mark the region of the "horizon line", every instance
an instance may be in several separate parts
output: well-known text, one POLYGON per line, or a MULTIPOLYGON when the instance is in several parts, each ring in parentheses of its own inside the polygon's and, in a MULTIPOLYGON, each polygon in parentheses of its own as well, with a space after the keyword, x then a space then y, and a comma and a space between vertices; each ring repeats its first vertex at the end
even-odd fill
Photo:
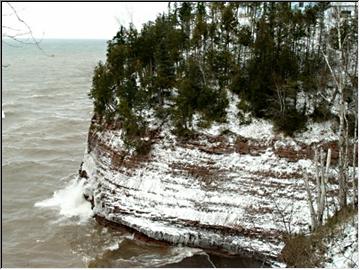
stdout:
MULTIPOLYGON (((40 42, 43 40, 59 39, 76 40, 111 40, 112 38, 94 37, 44 37, 40 38, 36 37, 32 38, 31 37, 27 38, 21 37, 23 38, 17 38, 17 40, 29 40, 34 39, 39 42, 40 42)), ((16 42, 17 41, 9 37, 4 37, 3 35, 2 40, 12 41, 16 42)))

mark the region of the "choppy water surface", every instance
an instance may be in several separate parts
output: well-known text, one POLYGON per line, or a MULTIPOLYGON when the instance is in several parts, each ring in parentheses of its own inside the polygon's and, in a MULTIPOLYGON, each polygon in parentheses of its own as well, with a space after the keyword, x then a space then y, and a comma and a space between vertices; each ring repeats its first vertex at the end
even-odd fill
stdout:
MULTIPOLYGON (((92 71, 99 60, 104 60, 106 52, 106 41, 96 40, 44 40, 41 46, 51 57, 45 55, 31 45, 13 47, 3 44, 3 73, 2 89, 3 97, 2 106, 6 118, 2 120, 3 158, 2 168, 3 236, 3 267, 150 267, 213 267, 208 258, 202 251, 183 247, 172 247, 162 246, 133 239, 131 233, 115 231, 98 225, 91 217, 90 205, 83 199, 80 185, 74 180, 83 156, 92 109, 92 104, 87 95, 91 86, 92 71)), ((256 264, 240 259, 230 259, 212 256, 215 266, 232 267, 256 266, 256 264)))

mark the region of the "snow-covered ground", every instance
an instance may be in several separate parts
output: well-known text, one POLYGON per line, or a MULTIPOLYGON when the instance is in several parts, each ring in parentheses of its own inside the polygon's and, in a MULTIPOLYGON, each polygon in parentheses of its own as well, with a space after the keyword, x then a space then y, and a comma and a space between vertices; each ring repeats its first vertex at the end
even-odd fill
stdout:
POLYGON ((324 266, 326 268, 358 268, 359 266, 358 236, 358 215, 354 216, 356 217, 352 217, 337 226, 336 231, 333 237, 327 239, 326 243, 326 247, 327 251, 325 255, 326 262, 324 266))
POLYGON ((227 130, 233 133, 247 138, 251 138, 261 140, 266 139, 264 140, 270 139, 274 136, 273 127, 270 121, 263 120, 259 119, 254 119, 250 124, 244 125, 239 125, 239 115, 238 117, 239 110, 237 106, 239 102, 238 96, 229 92, 228 91, 229 105, 226 111, 227 111, 227 122, 221 124, 217 123, 213 123, 208 129, 201 129, 197 127, 198 130, 206 134, 214 136, 219 136, 222 132, 227 130))
POLYGON ((333 122, 329 121, 320 123, 312 122, 308 123, 305 131, 296 133, 294 138, 289 137, 285 137, 282 133, 278 134, 273 131, 273 126, 270 120, 266 120, 253 118, 250 124, 240 125, 239 122, 239 110, 237 106, 239 99, 237 95, 228 92, 229 104, 227 111, 227 123, 213 123, 210 128, 204 129, 197 127, 197 130, 206 134, 214 136, 219 136, 222 132, 227 130, 232 132, 234 134, 247 138, 263 141, 269 141, 274 138, 281 139, 292 144, 295 142, 300 142, 309 145, 313 143, 325 142, 337 140, 338 136, 332 127, 333 122))
POLYGON ((317 143, 330 141, 334 141, 338 140, 338 135, 333 131, 332 127, 332 123, 331 121, 328 121, 319 123, 314 122, 308 123, 307 128, 305 132, 298 133, 296 134, 294 139, 309 145, 313 143, 317 143))

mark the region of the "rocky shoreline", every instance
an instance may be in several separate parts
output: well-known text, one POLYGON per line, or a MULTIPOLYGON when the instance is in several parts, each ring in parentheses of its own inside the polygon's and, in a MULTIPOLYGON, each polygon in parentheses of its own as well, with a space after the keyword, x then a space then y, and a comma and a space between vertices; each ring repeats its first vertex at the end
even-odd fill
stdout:
MULTIPOLYGON (((240 258, 243 262, 245 260, 246 265, 250 264, 254 267, 270 267, 274 261, 269 261, 269 258, 267 258, 258 253, 233 253, 225 250, 217 249, 219 250, 213 248, 209 249, 203 248, 203 251, 210 255, 226 258, 230 261, 235 260, 240 258)), ((97 222, 101 225, 105 227, 109 227, 116 230, 133 233, 133 239, 146 243, 154 244, 160 246, 167 246, 175 244, 164 240, 158 240, 149 237, 145 234, 138 231, 129 226, 123 225, 117 222, 107 220, 106 218, 96 215, 94 217, 97 222)), ((192 246, 188 246, 196 248, 198 246, 192 246)))
MULTIPOLYGON (((285 233, 308 232, 309 217, 303 180, 304 172, 311 176, 315 173, 312 163, 313 145, 302 142, 274 136, 260 140, 231 133, 215 136, 199 132, 188 140, 179 140, 166 127, 152 130, 148 139, 152 145, 152 151, 147 156, 140 156, 125 150, 121 137, 121 127, 114 125, 104 125, 94 118, 89 131, 88 146, 79 173, 80 177, 87 179, 84 195, 92 204, 95 216, 99 223, 125 226, 139 232, 142 236, 172 244, 180 244, 249 257, 266 262, 274 266, 283 266, 281 254, 284 244, 282 237, 285 233)), ((334 163, 336 158, 336 142, 324 139, 322 143, 324 148, 331 147, 334 153, 334 163)), ((336 187, 330 185, 328 192, 335 196, 336 187)), ((331 170, 329 175, 335 175, 331 170)))

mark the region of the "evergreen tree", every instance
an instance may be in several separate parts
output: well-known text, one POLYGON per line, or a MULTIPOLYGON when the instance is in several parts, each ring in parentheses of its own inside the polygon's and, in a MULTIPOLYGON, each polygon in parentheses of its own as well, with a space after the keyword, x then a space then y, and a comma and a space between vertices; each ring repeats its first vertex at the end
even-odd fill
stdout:
MULTIPOLYGON (((139 138, 147 132, 147 124, 141 116, 145 110, 153 109, 163 122, 169 113, 178 129, 186 132, 192 128, 192 118, 195 113, 200 115, 202 123, 209 124, 213 121, 225 121, 227 102, 227 90, 239 94, 241 111, 250 111, 254 116, 272 119, 278 129, 290 134, 302 127, 305 120, 306 103, 299 107, 298 94, 303 92, 310 97, 321 96, 321 92, 326 88, 330 74, 326 67, 322 52, 330 45, 335 51, 339 45, 338 28, 327 33, 324 17, 328 2, 323 2, 308 6, 303 10, 292 9, 290 2, 256 2, 252 3, 230 2, 186 2, 178 3, 168 4, 168 11, 158 16, 155 21, 144 24, 140 32, 131 23, 128 28, 121 26, 116 35, 108 44, 106 64, 99 64, 94 71, 93 84, 89 95, 93 98, 96 113, 110 118, 115 115, 123 121, 125 132, 129 145, 141 145, 139 138), (243 25, 240 17, 246 11, 249 23, 243 25), (174 104, 173 109, 169 109, 169 104, 174 104)), ((344 86, 344 92, 357 86, 357 77, 353 71, 354 58, 357 53, 352 44, 357 43, 357 18, 341 19, 340 38, 342 50, 348 57, 342 57, 349 79, 344 86)), ((316 105, 314 117, 326 117, 323 109, 324 103, 316 105)), ((352 102, 351 94, 344 94, 348 100, 352 102)))
POLYGON ((184 48, 185 52, 188 54, 190 47, 191 24, 192 18, 192 3, 190 2, 182 2, 178 12, 180 24, 183 36, 183 41, 182 41, 184 48))
POLYGON ((159 103, 161 107, 164 102, 164 97, 170 95, 170 89, 174 86, 175 82, 175 73, 174 64, 171 58, 170 51, 168 47, 168 42, 164 36, 160 41, 158 47, 156 51, 155 57, 157 65, 157 74, 156 78, 155 87, 157 87, 159 96, 159 103))
POLYGON ((97 113, 100 115, 109 114, 114 112, 113 104, 114 102, 113 90, 114 90, 112 77, 109 71, 105 65, 99 62, 94 71, 92 86, 89 96, 93 99, 95 111, 97 113))

